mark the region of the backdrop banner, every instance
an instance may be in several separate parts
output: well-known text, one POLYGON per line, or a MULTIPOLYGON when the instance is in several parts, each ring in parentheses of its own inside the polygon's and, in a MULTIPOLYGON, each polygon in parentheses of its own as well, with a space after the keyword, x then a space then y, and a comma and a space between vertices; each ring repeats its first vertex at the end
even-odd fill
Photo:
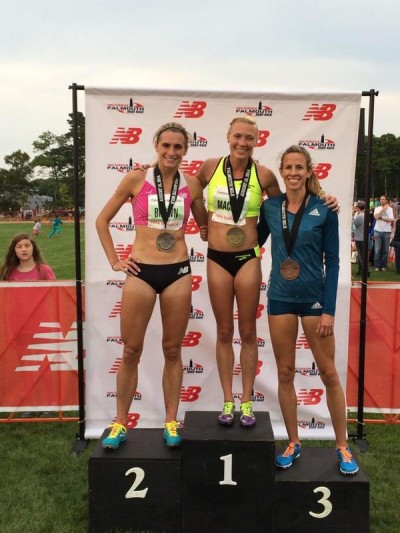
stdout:
MULTIPOLYGON (((116 374, 122 353, 119 323, 123 275, 112 271, 97 236, 94 223, 99 211, 114 191, 124 174, 137 163, 153 163, 155 159, 153 136, 160 125, 172 121, 181 122, 192 135, 190 147, 180 169, 194 176, 205 158, 226 155, 228 148, 226 135, 230 121, 238 115, 252 116, 258 123, 259 137, 253 158, 272 169, 278 175, 278 156, 285 148, 293 144, 305 146, 312 154, 316 173, 324 190, 337 196, 340 206, 340 249, 341 264, 336 322, 337 364, 342 384, 346 389, 350 296, 350 242, 351 214, 361 93, 270 93, 220 92, 85 88, 86 138, 86 361, 86 438, 98 438, 116 414, 116 374)), ((184 372, 179 418, 183 420, 185 410, 221 410, 223 400, 215 359, 215 325, 207 291, 206 266, 206 244, 200 240, 198 227, 192 218, 185 232, 192 269, 192 308, 187 332, 182 345, 184 372)), ((139 386, 130 411, 128 427, 161 427, 165 418, 161 382, 163 362, 160 315, 157 306, 148 328, 139 371, 139 386)), ((296 387, 298 396, 300 436, 304 439, 332 439, 333 433, 326 405, 325 391, 304 334, 300 330, 297 345, 296 387)), ((267 326, 266 303, 266 289, 270 265, 269 242, 262 251, 263 281, 260 288, 260 303, 257 317, 259 362, 253 397, 255 411, 269 411, 276 439, 287 438, 277 399, 277 375, 267 326)), ((135 231, 131 206, 128 202, 109 224, 117 253, 122 259, 131 251, 135 231)), ((234 347, 235 352, 234 389, 238 403, 241 395, 240 338, 235 324, 234 347)))

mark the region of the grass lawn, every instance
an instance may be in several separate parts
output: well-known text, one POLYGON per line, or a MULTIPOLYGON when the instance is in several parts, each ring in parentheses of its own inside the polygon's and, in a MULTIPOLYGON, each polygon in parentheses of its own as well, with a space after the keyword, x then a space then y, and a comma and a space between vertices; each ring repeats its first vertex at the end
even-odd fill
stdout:
MULTIPOLYGON (((85 451, 79 455, 72 455, 78 424, 70 423, 11 423, 1 425, 0 454, 1 465, 0 488, 0 531, 5 533, 29 531, 31 533, 84 533, 88 531, 88 461, 96 441, 90 441, 85 451)), ((400 532, 399 510, 398 506, 400 499, 400 465, 399 461, 400 425, 368 425, 365 429, 368 447, 367 452, 361 453, 354 444, 350 443, 370 482, 370 533, 396 533, 400 532)), ((303 446, 332 446, 332 442, 322 441, 304 441, 303 446)), ((353 524, 355 533, 358 533, 357 524, 353 524)), ((350 432, 356 429, 349 427, 350 432)))
MULTIPOLYGON (((74 222, 64 221, 60 236, 55 235, 49 239, 48 236, 52 227, 42 223, 41 233, 38 238, 37 242, 44 259, 54 270, 58 280, 76 280, 75 267, 75 247, 74 222)), ((2 222, 0 225, 0 260, 2 262, 9 245, 14 236, 18 233, 27 233, 31 234, 34 222, 2 222)), ((84 279, 85 273, 84 240, 84 222, 81 222, 80 227, 81 253, 81 269, 82 279, 84 279)))

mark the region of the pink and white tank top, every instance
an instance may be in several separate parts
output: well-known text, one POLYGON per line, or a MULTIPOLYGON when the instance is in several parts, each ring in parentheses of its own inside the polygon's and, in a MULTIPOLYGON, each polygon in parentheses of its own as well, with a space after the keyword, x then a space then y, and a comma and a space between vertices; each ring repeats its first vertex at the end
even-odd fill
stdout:
MULTIPOLYGON (((183 173, 179 171, 180 175, 180 186, 176 200, 171 212, 166 228, 159 209, 157 194, 154 177, 154 169, 149 167, 145 180, 141 189, 137 195, 132 200, 132 207, 134 222, 135 225, 142 225, 162 230, 167 229, 172 231, 180 229, 185 229, 189 218, 192 198, 183 173)), ((169 205, 170 194, 165 194, 166 207, 169 205)))

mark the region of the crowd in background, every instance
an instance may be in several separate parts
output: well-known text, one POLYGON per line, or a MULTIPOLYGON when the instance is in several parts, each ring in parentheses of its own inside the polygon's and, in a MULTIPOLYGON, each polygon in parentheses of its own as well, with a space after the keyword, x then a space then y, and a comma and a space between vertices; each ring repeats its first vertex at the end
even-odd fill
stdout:
MULTIPOLYGON (((378 198, 370 199, 368 213, 368 266, 374 267, 375 272, 386 271, 390 266, 390 262, 394 261, 397 273, 400 274, 400 205, 398 199, 389 199, 385 194, 378 198)), ((364 228, 364 220, 366 212, 366 205, 364 200, 359 200, 353 205, 352 228, 352 262, 358 264, 358 269, 355 275, 363 275, 364 228)))

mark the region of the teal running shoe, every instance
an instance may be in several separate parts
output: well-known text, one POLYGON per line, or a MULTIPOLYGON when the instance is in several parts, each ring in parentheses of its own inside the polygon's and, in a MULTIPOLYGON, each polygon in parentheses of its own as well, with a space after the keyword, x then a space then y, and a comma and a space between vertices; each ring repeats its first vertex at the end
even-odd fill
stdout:
POLYGON ((110 430, 109 435, 103 439, 102 444, 103 448, 108 449, 118 449, 120 444, 127 441, 127 431, 126 427, 119 423, 114 423, 109 426, 110 430))
POLYGON ((339 461, 339 468, 341 473, 345 475, 354 475, 358 472, 359 468, 354 460, 351 452, 348 447, 341 447, 336 449, 337 456, 339 461))
POLYGON ((180 446, 182 439, 178 432, 179 423, 176 421, 171 421, 164 424, 164 430, 163 437, 166 442, 167 447, 176 447, 180 446))
POLYGON ((300 455, 301 445, 297 443, 290 442, 283 454, 278 455, 275 460, 275 465, 280 468, 286 469, 291 467, 295 459, 297 459, 300 455))

